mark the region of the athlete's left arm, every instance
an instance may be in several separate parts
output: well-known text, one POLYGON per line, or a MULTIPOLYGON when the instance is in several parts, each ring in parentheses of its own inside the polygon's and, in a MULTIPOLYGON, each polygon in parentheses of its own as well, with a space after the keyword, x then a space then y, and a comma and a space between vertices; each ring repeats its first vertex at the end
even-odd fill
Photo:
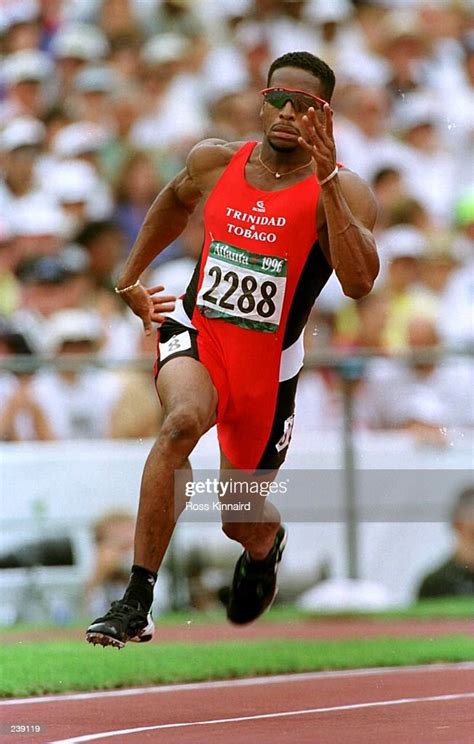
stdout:
MULTIPOLYGON (((377 211, 375 199, 368 185, 355 173, 341 168, 339 173, 322 185, 317 217, 318 235, 321 247, 340 282, 345 295, 355 299, 365 296, 370 292, 379 270, 379 262, 374 238, 372 232, 375 223, 377 211)), ((303 119, 305 127, 305 139, 300 138, 300 145, 310 152, 315 162, 318 180, 322 181, 333 172, 336 166, 336 150, 333 136, 332 121, 332 112, 327 104, 324 108, 324 117, 319 119, 313 109, 308 110, 308 116, 303 119)))

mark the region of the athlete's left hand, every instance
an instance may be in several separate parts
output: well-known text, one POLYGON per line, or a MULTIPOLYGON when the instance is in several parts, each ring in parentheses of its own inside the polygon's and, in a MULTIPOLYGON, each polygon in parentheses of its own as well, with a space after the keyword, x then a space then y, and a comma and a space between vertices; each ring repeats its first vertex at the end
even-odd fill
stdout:
POLYGON ((326 103, 323 109, 323 116, 319 115, 312 106, 302 118, 302 125, 304 137, 298 137, 299 145, 309 152, 315 163, 318 180, 321 181, 331 174, 336 166, 336 148, 333 133, 333 115, 330 106, 326 103))

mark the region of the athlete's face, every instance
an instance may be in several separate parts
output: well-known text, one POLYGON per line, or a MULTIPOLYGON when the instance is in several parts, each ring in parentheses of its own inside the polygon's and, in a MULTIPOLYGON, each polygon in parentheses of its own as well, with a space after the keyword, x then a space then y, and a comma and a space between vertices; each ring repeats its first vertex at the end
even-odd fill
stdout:
MULTIPOLYGON (((301 126, 302 118, 306 112, 303 106, 296 105, 289 100, 280 108, 279 108, 264 100, 260 114, 262 119, 263 131, 265 137, 271 147, 278 152, 290 152, 299 147, 298 139, 303 133, 301 126)), ((320 81, 308 71, 292 67, 286 67, 275 70, 269 84, 273 88, 280 88, 305 92, 310 96, 314 96, 314 107, 318 114, 323 118, 322 103, 321 108, 316 99, 324 99, 320 81)))

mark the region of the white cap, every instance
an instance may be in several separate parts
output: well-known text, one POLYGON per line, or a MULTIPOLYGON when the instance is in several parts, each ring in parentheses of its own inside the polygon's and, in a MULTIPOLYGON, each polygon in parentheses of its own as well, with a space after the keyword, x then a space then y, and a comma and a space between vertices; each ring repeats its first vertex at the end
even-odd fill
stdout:
POLYGON ((342 22, 351 16, 353 8, 349 0, 310 0, 309 4, 305 12, 306 16, 312 21, 321 24, 332 22, 342 22))
POLYGON ((189 48, 189 41, 183 36, 171 33, 166 33, 155 36, 146 43, 142 50, 141 55, 143 61, 150 65, 156 65, 180 60, 189 48))
POLYGON ((88 66, 80 71, 75 78, 74 83, 74 87, 81 92, 101 92, 108 93, 113 92, 117 84, 117 79, 110 67, 104 66, 88 66))
POLYGON ((9 152, 23 146, 40 146, 44 139, 46 130, 43 124, 40 120, 30 117, 25 116, 23 117, 16 117, 9 122, 0 134, 0 150, 9 152))
POLYGON ((427 239, 424 233, 420 230, 410 225, 404 224, 400 224, 385 230, 377 241, 379 247, 382 260, 389 261, 398 258, 410 257, 411 258, 420 258, 424 253, 426 249, 427 239))
POLYGON ((267 33, 263 24, 256 21, 245 21, 239 25, 234 35, 234 39, 238 46, 247 50, 256 48, 263 44, 265 44, 267 40, 267 33))
POLYGON ((53 72, 54 67, 52 62, 47 54, 38 50, 32 49, 15 52, 7 56, 1 65, 0 70, 0 79, 5 85, 10 86, 23 81, 33 81, 42 82, 48 78, 53 72))
POLYGON ((213 12, 219 13, 219 15, 235 17, 245 16, 252 8, 252 4, 251 0, 219 0, 218 7, 213 12))
MULTIPOLYGON (((97 18, 103 4, 103 0, 68 0, 62 3, 61 12, 61 16, 64 20, 65 23, 79 23, 77 22, 93 23, 97 18)), ((143 2, 143 0, 139 0, 139 2, 143 2)))
POLYGON ((106 38, 102 32, 97 28, 89 24, 81 23, 75 23, 64 27, 58 31, 53 40, 51 47, 52 53, 58 58, 70 57, 85 60, 91 60, 105 57, 109 50, 109 46, 106 38))
POLYGON ((2 0, 0 11, 0 28, 7 29, 17 24, 36 22, 40 15, 40 10, 38 0, 2 0))
POLYGON ((406 8, 391 11, 387 14, 383 20, 380 31, 381 41, 384 44, 390 44, 401 39, 410 38, 414 38, 422 41, 424 33, 420 21, 420 17, 414 8, 406 8))
POLYGON ((100 318, 96 313, 81 309, 68 309, 57 312, 50 317, 45 331, 48 342, 48 346, 51 351, 58 350, 62 344, 69 341, 74 342, 85 341, 98 342, 102 336, 102 330, 100 318))
POLYGON ((93 166, 86 162, 78 160, 65 160, 52 166, 48 174, 48 179, 44 186, 59 203, 67 204, 81 202, 87 202, 97 187, 98 180, 93 166))
POLYGON ((78 122, 66 126, 59 131, 54 138, 52 145, 52 149, 54 154, 62 158, 73 158, 82 154, 90 152, 95 152, 101 149, 108 139, 107 131, 99 125, 91 123, 82 122, 78 122))
POLYGON ((439 107, 431 97, 420 94, 408 94, 395 110, 394 115, 395 128, 400 131, 403 132, 422 125, 427 124, 437 125, 440 121, 440 116, 439 107))
POLYGON ((47 201, 39 200, 35 201, 32 199, 20 205, 16 205, 12 213, 11 224, 13 232, 17 236, 52 236, 63 237, 67 234, 68 222, 66 217, 60 207, 49 205, 47 201))

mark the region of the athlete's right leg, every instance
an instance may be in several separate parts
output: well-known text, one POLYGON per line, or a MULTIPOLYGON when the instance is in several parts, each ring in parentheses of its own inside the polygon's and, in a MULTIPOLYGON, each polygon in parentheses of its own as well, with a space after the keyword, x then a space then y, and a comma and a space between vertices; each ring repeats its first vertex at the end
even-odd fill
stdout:
POLYGON ((168 547, 178 517, 185 504, 184 495, 179 505, 175 504, 174 473, 189 466, 188 457, 201 437, 215 422, 217 399, 217 393, 205 366, 193 358, 181 356, 167 361, 158 373, 157 388, 162 407, 162 423, 158 437, 146 461, 142 479, 138 514, 135 535, 134 564, 130 581, 123 599, 113 604, 111 609, 105 616, 94 621, 87 631, 86 638, 90 643, 122 647, 128 640, 141 641, 150 640, 153 633, 153 625, 149 612, 153 597, 153 588, 156 575, 168 547))
POLYGON ((185 506, 184 496, 179 505, 175 505, 174 478, 175 471, 189 466, 188 457, 201 437, 215 422, 217 394, 208 372, 203 363, 188 357, 181 357, 170 360, 160 371, 157 380, 157 390, 161 401, 163 417, 159 435, 146 461, 142 479, 135 537, 134 563, 155 573, 160 566, 172 535, 178 514, 185 506))

